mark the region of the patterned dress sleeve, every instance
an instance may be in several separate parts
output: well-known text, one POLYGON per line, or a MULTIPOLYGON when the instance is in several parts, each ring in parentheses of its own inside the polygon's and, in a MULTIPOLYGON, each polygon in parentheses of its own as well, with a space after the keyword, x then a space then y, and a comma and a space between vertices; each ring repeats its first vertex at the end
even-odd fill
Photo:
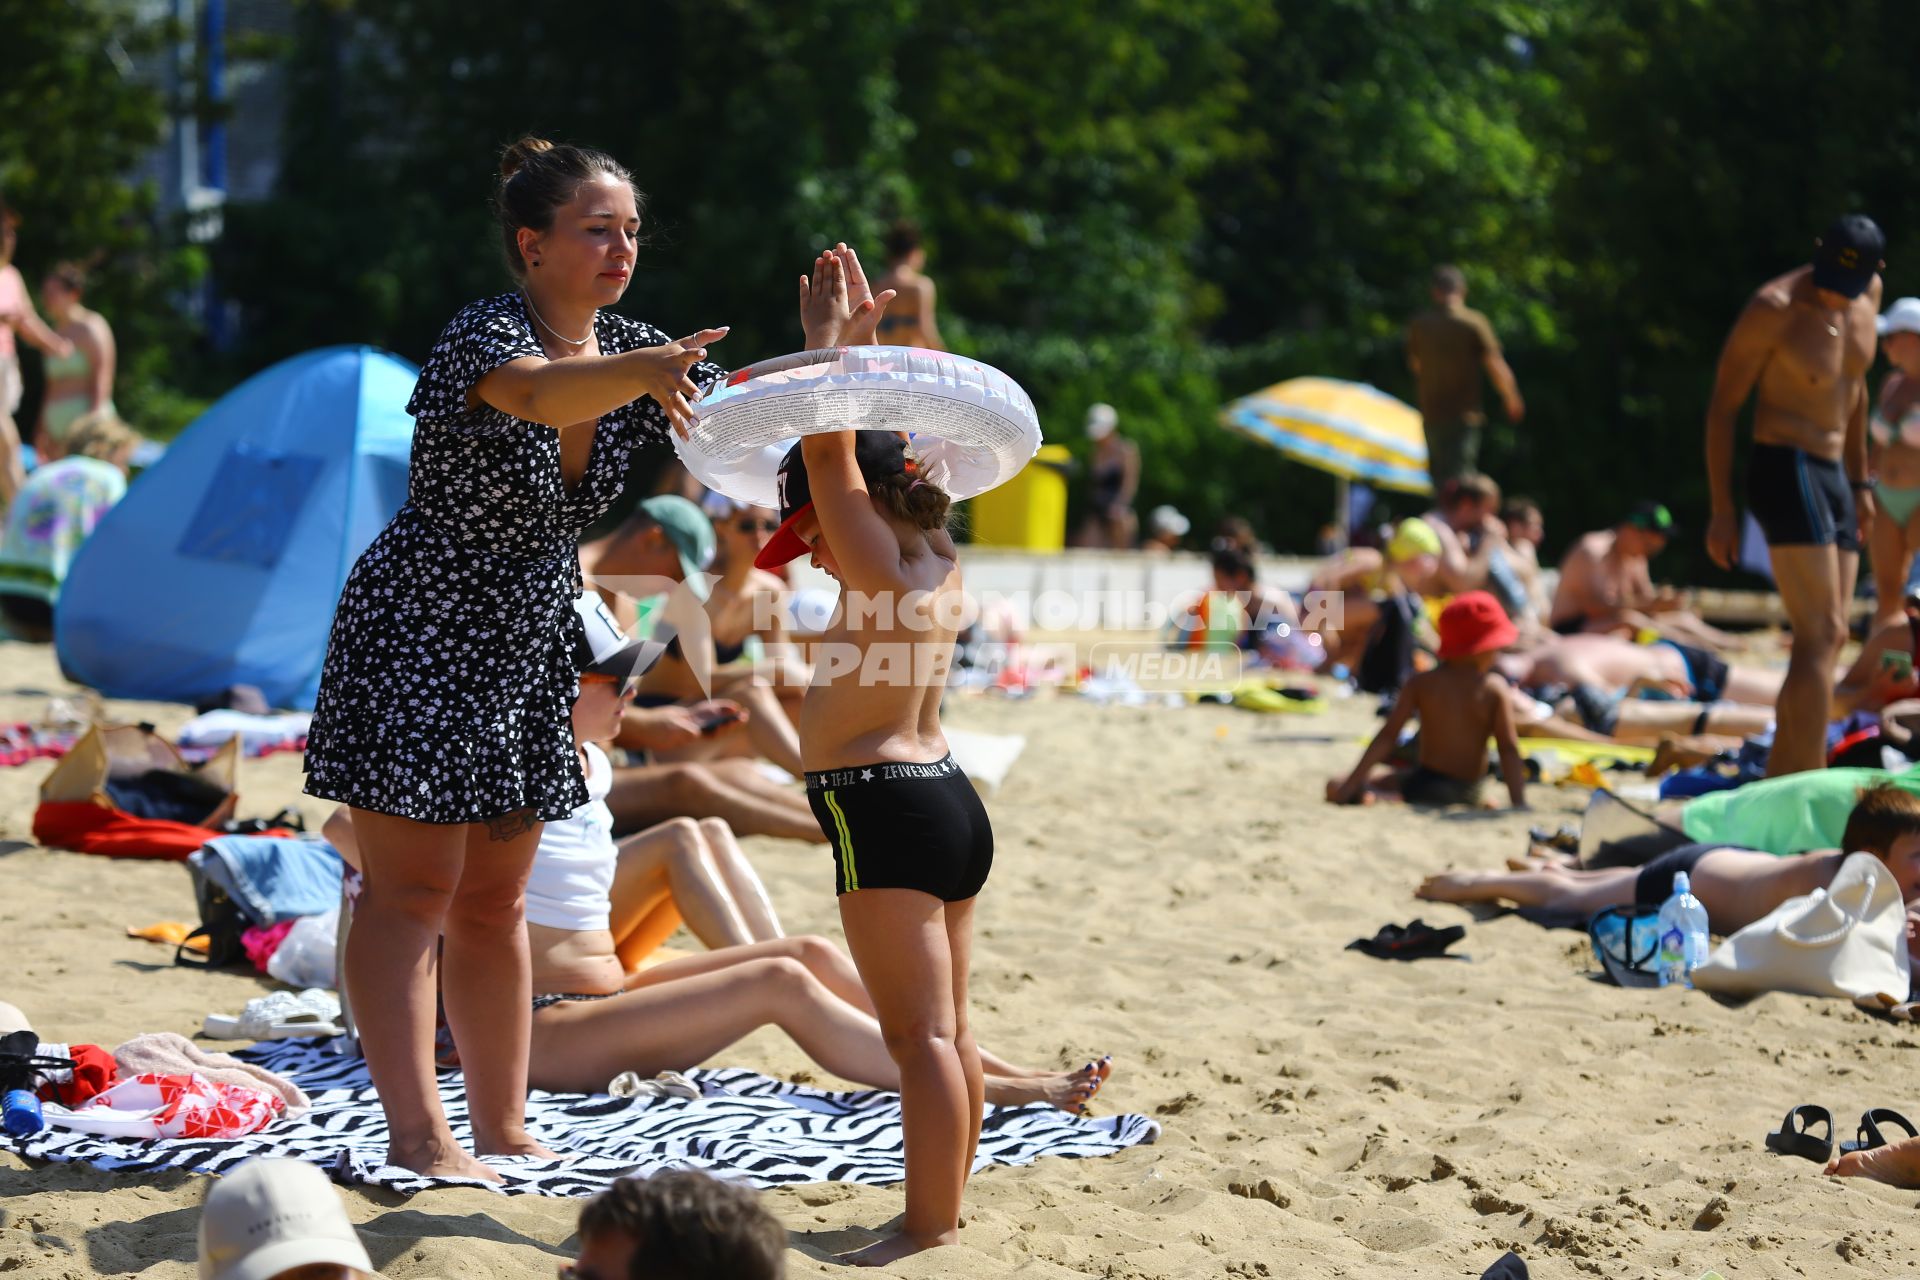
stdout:
POLYGON ((443 332, 424 366, 406 410, 422 425, 480 432, 496 431, 518 420, 484 404, 468 407, 467 395, 479 380, 494 369, 520 357, 546 358, 516 296, 507 295, 470 304, 455 316, 443 332))
MULTIPOLYGON (((672 430, 663 408, 650 395, 634 401, 629 409, 634 423, 652 443, 662 443, 671 440, 672 430)), ((620 350, 624 351, 665 344, 673 340, 663 331, 652 325, 617 316, 620 350)), ((704 393, 725 379, 728 373, 725 368, 711 361, 699 361, 689 368, 688 377, 704 393)))

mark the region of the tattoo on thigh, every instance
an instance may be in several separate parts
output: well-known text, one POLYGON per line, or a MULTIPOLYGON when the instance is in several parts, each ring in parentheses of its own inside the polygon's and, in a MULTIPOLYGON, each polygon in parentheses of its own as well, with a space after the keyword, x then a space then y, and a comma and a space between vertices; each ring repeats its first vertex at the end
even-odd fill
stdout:
POLYGON ((531 809, 525 809, 489 819, 486 823, 490 840, 497 842, 511 841, 531 831, 538 824, 531 809))

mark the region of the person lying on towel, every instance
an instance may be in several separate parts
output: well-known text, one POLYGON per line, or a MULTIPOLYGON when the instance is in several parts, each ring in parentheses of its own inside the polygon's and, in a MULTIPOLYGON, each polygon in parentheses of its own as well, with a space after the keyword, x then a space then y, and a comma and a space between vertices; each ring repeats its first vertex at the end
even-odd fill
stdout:
POLYGON ((1886 863, 1906 902, 1920 896, 1920 795, 1884 782, 1859 792, 1838 847, 1786 856, 1733 847, 1693 844, 1669 850, 1644 865, 1586 870, 1568 868, 1543 858, 1516 859, 1505 872, 1448 872, 1428 877, 1415 893, 1421 899, 1454 902, 1505 902, 1590 916, 1608 907, 1635 904, 1657 907, 1671 895, 1674 873, 1687 872, 1692 892, 1706 910, 1713 933, 1727 936, 1767 915, 1788 900, 1828 886, 1849 852, 1869 852, 1886 863))

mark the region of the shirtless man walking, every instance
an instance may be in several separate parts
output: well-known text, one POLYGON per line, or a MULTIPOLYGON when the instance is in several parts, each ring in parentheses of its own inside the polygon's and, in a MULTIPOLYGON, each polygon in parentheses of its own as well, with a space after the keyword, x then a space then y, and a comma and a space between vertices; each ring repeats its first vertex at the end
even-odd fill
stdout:
POLYGON ((1817 242, 1814 262, 1761 285, 1737 320, 1721 354, 1706 423, 1706 461, 1713 509, 1705 543, 1713 562, 1730 570, 1738 560, 1739 532, 1733 486, 1735 418, 1751 392, 1756 400, 1747 489, 1748 505, 1766 533, 1773 574, 1793 631, 1789 669, 1776 706, 1777 727, 1767 772, 1772 776, 1822 767, 1834 668, 1847 634, 1846 606, 1853 594, 1862 543, 1874 510, 1868 471, 1866 374, 1875 356, 1885 237, 1871 218, 1851 214, 1836 221, 1817 242))

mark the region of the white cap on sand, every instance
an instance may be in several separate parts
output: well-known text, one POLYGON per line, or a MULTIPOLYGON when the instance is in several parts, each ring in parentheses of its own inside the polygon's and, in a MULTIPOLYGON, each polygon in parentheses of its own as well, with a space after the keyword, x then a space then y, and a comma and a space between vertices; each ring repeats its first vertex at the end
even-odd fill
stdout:
POLYGON ((317 1166, 291 1159, 255 1159, 218 1180, 207 1195, 199 1228, 199 1280, 264 1280, 290 1269, 316 1264, 334 1264, 372 1275, 374 1267, 329 1179, 317 1166))

